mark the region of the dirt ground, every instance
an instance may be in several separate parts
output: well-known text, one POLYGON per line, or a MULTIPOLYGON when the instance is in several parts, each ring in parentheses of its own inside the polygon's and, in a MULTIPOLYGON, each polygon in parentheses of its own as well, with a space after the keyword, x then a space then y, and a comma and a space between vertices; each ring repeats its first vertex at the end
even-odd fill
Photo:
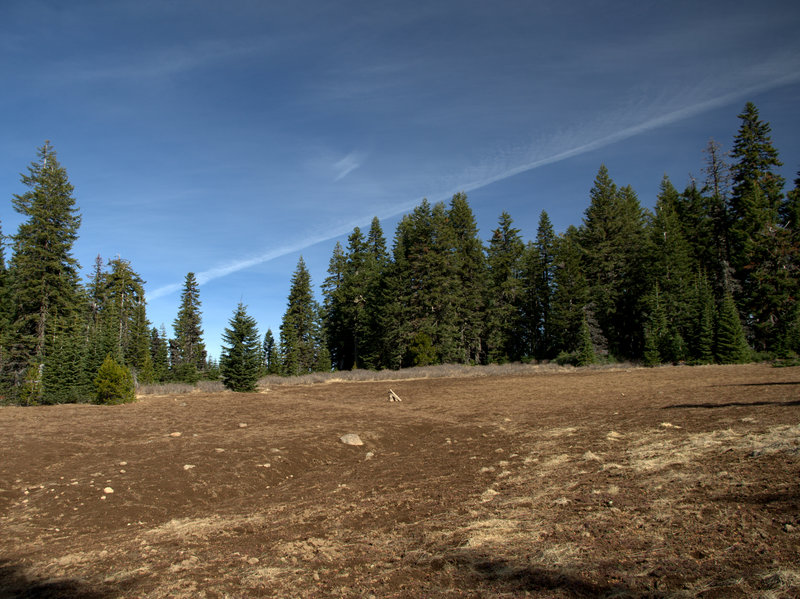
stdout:
POLYGON ((0 407, 0 597, 65 597, 92 599, 123 597, 789 597, 800 597, 800 369, 749 365, 536 373, 516 376, 282 386, 259 393, 148 397, 125 406, 0 407), (353 447, 339 441, 346 433, 358 434, 365 444, 353 447), (404 399, 401 404, 386 401, 389 387, 404 399))

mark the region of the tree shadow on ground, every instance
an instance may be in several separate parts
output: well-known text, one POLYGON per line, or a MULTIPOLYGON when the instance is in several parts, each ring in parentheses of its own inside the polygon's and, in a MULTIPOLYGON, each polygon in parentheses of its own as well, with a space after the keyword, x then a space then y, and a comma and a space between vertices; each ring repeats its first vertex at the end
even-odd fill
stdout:
POLYGON ((121 590, 106 588, 99 589, 91 586, 82 581, 74 579, 42 580, 34 579, 25 574, 22 568, 5 559, 0 559, 0 599, 110 599, 121 595, 121 590))
POLYGON ((772 382, 744 383, 735 383, 712 385, 714 387, 747 387, 770 386, 793 386, 800 385, 800 381, 776 381, 772 382))
POLYGON ((634 589, 623 583, 596 583, 574 571, 555 567, 546 567, 534 564, 519 565, 503 558, 492 558, 485 555, 459 552, 458 556, 452 557, 446 561, 467 571, 470 581, 492 593, 540 593, 545 594, 556 593, 560 596, 580 599, 612 597, 619 599, 657 599, 666 596, 655 590, 642 591, 634 589))
POLYGON ((792 400, 788 401, 764 401, 742 402, 710 403, 698 403, 672 404, 661 408, 662 410, 675 409, 684 409, 688 408, 709 409, 719 408, 742 407, 773 406, 796 406, 800 405, 800 400, 792 400))

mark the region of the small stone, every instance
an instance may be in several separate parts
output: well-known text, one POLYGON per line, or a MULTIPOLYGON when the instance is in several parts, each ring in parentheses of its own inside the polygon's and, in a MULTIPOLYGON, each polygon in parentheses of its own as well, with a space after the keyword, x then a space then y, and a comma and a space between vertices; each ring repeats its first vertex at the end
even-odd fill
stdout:
POLYGON ((114 493, 114 489, 110 487, 105 487, 102 491, 106 494, 112 494, 114 493))
POLYGON ((179 437, 183 434, 180 432, 173 432, 168 436, 173 437, 179 437))
POLYGON ((373 458, 375 454, 373 453, 375 452, 369 451, 371 452, 367 452, 365 456, 365 460, 369 460, 373 458))
POLYGON ((239 428, 247 428, 248 424, 246 423, 239 423, 239 428))
POLYGON ((320 577, 319 573, 315 571, 314 573, 313 571, 312 578, 316 581, 320 581, 320 577))
POLYGON ((794 532, 795 528, 793 525, 786 523, 783 527, 783 531, 789 533, 794 532))
POLYGON ((120 463, 119 461, 119 466, 126 466, 127 464, 127 462, 125 461, 121 461, 120 463))
POLYGON ((225 449, 223 448, 215 448, 215 452, 220 453, 225 452, 225 449))
POLYGON ((247 563, 251 565, 256 565, 258 564, 260 560, 259 559, 255 557, 250 557, 252 558, 247 559, 247 563))
POLYGON ((195 465, 191 464, 185 464, 183 467, 183 469, 187 471, 192 469, 196 467, 195 465))
POLYGON ((346 434, 339 438, 341 442, 347 445, 360 446, 364 444, 360 437, 356 434, 350 433, 351 434, 346 434))

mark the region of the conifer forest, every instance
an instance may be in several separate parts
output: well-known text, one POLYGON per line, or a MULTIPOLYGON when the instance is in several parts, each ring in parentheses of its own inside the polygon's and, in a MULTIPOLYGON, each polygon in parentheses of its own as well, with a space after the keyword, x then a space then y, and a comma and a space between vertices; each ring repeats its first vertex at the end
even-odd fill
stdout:
POLYGON ((746 104, 728 152, 711 140, 697 181, 672 182, 665 175, 653 210, 645 209, 634 191, 601 166, 588 193, 588 207, 564 233, 555 231, 545 210, 528 241, 504 211, 487 241, 481 239, 466 194, 458 192, 447 204, 424 201, 402 219, 389 242, 376 217, 367 231, 353 229, 345 246, 336 242, 318 300, 306 265, 301 257, 289 284, 287 307, 278 331, 261 332, 243 304, 233 307, 219 362, 208 358, 203 334, 201 293, 194 273, 187 273, 171 332, 148 321, 143 277, 127 259, 98 259, 83 279, 71 250, 80 233, 81 215, 67 171, 47 141, 20 179, 25 191, 11 196, 14 209, 24 217, 16 232, 0 232, 0 402, 24 405, 76 402, 110 403, 132 399, 136 384, 220 378, 232 390, 253 390, 260 375, 355 369, 391 369, 434 364, 480 364, 547 360, 576 366, 624 359, 650 366, 666 363, 737 363, 761 360, 797 361, 800 350, 800 172, 792 183, 777 174, 782 162, 755 104, 746 104))

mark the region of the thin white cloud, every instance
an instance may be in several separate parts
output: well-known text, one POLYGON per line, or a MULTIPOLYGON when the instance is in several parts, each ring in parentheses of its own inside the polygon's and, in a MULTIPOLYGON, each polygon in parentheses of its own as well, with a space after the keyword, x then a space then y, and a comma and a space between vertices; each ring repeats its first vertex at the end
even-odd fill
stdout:
POLYGON ((335 175, 334 181, 339 181, 361 166, 365 157, 362 153, 353 151, 333 165, 333 166, 337 174, 335 175))
MULTIPOLYGON (((667 111, 658 116, 649 118, 635 124, 581 143, 578 141, 568 149, 502 169, 498 172, 480 177, 437 196, 445 198, 458 191, 472 191, 525 172, 581 155, 660 127, 674 123, 729 104, 742 98, 783 86, 800 82, 800 71, 793 70, 786 75, 758 84, 745 87, 685 106, 667 111)), ((253 257, 232 262, 195 274, 200 285, 236 272, 303 250, 316 244, 336 238, 351 231, 353 227, 365 221, 366 216, 340 226, 253 257)), ((340 180, 359 166, 361 158, 354 151, 334 165, 339 171, 336 180, 340 180)), ((376 215, 381 219, 390 218, 408 211, 416 205, 418 199, 392 208, 387 213, 376 215)), ((148 297, 155 299, 173 293, 181 288, 181 284, 176 283, 163 286, 153 291, 148 297)))
POLYGON ((60 63, 58 69, 58 73, 69 73, 69 77, 87 81, 112 79, 121 81, 168 78, 184 72, 219 64, 244 56, 266 51, 270 45, 267 41, 259 39, 249 40, 208 40, 169 47, 164 47, 143 53, 131 61, 128 57, 115 59, 113 56, 101 59, 84 60, 78 63, 66 64, 60 63))

